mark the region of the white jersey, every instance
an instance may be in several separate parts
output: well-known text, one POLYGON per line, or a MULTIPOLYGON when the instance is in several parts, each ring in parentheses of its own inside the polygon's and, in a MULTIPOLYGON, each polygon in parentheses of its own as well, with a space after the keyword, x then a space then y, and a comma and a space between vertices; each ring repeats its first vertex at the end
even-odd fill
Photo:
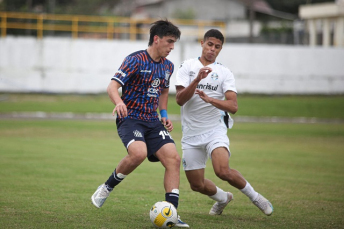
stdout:
MULTIPOLYGON (((189 101, 186 102, 181 108, 181 117, 183 138, 202 134, 212 130, 214 128, 219 125, 225 125, 222 119, 224 112, 209 103, 204 102, 198 95, 194 94, 189 101)), ((225 91, 232 91, 237 92, 235 85, 235 81, 234 76, 228 68, 217 62, 216 62, 206 66, 211 68, 212 72, 205 78, 201 80, 196 88, 203 91, 210 97, 221 100, 225 99, 225 91)), ((197 76, 200 69, 204 67, 199 58, 195 58, 184 61, 178 69, 176 79, 176 86, 182 86, 186 88, 197 76)))

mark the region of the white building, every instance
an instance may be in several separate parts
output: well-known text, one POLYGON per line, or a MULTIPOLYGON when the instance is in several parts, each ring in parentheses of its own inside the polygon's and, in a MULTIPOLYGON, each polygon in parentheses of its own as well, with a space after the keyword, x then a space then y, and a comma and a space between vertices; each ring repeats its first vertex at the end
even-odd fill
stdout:
POLYGON ((317 4, 305 5, 300 6, 299 13, 300 17, 306 21, 307 26, 309 34, 309 45, 314 46, 318 44, 318 34, 322 34, 322 45, 326 47, 331 46, 344 47, 344 0, 337 0, 333 3, 321 3, 317 4), (333 39, 331 38, 333 33, 333 39))

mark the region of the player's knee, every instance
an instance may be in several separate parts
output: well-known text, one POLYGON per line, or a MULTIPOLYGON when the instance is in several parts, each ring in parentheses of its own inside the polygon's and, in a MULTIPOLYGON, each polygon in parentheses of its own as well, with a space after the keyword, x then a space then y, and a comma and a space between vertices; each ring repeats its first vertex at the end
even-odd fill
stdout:
POLYGON ((215 172, 216 176, 222 180, 228 181, 229 182, 233 179, 232 177, 229 169, 221 169, 216 171, 215 172))
POLYGON ((179 170, 181 162, 181 159, 177 152, 176 153, 172 153, 167 155, 160 155, 159 159, 160 161, 163 165, 166 168, 179 170))
POLYGON ((201 192, 203 189, 203 185, 199 184, 190 184, 191 191, 192 190, 196 192, 201 192))
POLYGON ((178 153, 176 152, 172 154, 169 156, 169 159, 170 163, 174 165, 174 166, 178 166, 179 168, 181 161, 181 159, 178 153))
POLYGON ((136 151, 138 152, 134 152, 130 153, 130 155, 132 163, 137 165, 142 163, 146 158, 147 157, 147 153, 142 151, 136 151))
POLYGON ((174 157, 175 163, 178 165, 180 165, 181 161, 181 159, 178 153, 176 153, 176 155, 174 157))

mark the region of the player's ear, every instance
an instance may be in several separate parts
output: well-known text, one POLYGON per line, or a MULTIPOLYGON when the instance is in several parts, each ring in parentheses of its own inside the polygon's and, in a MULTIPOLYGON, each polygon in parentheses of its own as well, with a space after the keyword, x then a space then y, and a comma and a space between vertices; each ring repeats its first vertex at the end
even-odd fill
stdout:
POLYGON ((154 43, 157 44, 159 40, 160 39, 158 35, 155 35, 153 41, 154 39, 154 43))

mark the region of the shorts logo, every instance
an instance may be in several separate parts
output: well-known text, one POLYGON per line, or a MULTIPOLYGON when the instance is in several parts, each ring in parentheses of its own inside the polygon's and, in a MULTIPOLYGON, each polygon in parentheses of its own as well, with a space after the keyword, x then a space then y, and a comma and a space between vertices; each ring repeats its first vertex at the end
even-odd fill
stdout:
POLYGON ((134 136, 137 137, 143 137, 141 132, 137 130, 136 130, 134 131, 133 132, 134 136))
POLYGON ((186 162, 184 158, 183 157, 182 162, 184 169, 186 168, 186 162))

